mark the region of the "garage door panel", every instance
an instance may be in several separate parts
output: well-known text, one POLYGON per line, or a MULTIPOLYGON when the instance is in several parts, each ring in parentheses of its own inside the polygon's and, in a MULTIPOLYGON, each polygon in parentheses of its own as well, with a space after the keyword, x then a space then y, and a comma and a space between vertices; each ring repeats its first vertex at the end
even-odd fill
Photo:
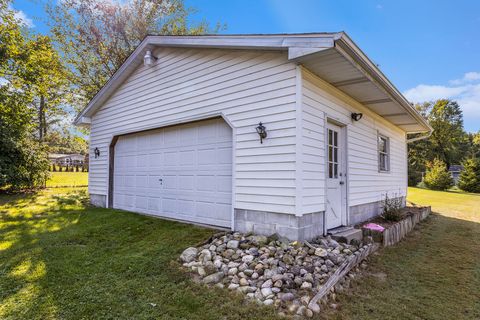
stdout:
POLYGON ((160 214, 164 212, 167 213, 176 213, 177 211, 177 199, 175 198, 171 198, 163 197, 161 201, 162 207, 162 212, 157 213, 160 214))
POLYGON ((197 212, 197 216, 200 217, 219 220, 226 221, 230 220, 231 210, 229 204, 214 204, 207 202, 198 202, 196 210, 197 212))
POLYGON ((221 118, 197 122, 119 137, 115 149, 114 176, 114 207, 118 208, 188 221, 224 226, 230 226, 232 205, 232 130, 221 118))
POLYGON ((178 187, 177 189, 181 191, 190 190, 194 191, 195 181, 195 177, 194 175, 191 175, 187 176, 178 176, 178 187))
POLYGON ((196 212, 195 207, 195 201, 191 200, 183 200, 179 199, 178 201, 177 199, 178 207, 178 212, 180 212, 184 215, 191 216, 195 216, 196 212))
POLYGON ((159 204, 159 200, 160 199, 156 198, 149 197, 148 200, 148 210, 151 212, 157 212, 161 210, 161 206, 159 204))

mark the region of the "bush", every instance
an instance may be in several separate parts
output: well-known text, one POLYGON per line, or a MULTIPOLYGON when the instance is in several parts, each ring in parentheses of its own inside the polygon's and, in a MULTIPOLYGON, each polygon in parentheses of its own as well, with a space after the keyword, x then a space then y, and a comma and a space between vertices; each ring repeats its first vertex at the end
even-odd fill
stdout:
POLYGON ((30 139, 22 139, 8 146, 8 151, 0 156, 0 187, 15 190, 28 189, 40 187, 44 186, 49 175, 49 163, 47 151, 45 146, 38 142, 30 139))
POLYGON ((458 183, 458 187, 462 190, 469 192, 480 193, 480 159, 475 158, 471 158, 464 161, 462 165, 463 165, 463 169, 461 172, 458 183))
POLYGON ((408 176, 408 186, 415 187, 422 181, 422 171, 412 170, 409 169, 408 176))
POLYGON ((402 217, 401 210, 403 206, 403 200, 401 196, 394 195, 394 197, 393 198, 389 198, 387 193, 386 192, 385 197, 385 198, 382 202, 382 212, 381 217, 386 220, 389 221, 400 221, 402 217))
POLYGON ((425 186, 430 189, 435 190, 446 190, 454 185, 453 179, 448 171, 444 162, 438 159, 434 159, 434 161, 427 164, 427 170, 424 179, 425 186))

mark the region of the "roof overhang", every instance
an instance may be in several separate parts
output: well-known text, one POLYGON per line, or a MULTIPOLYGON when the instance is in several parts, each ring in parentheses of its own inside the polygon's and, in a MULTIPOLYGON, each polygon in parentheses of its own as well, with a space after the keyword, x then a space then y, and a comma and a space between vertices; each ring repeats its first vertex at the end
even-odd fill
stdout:
POLYGON ((277 50, 288 52, 288 59, 295 61, 323 79, 361 103, 368 108, 409 133, 433 131, 426 121, 393 85, 378 68, 353 42, 344 32, 336 33, 259 35, 217 35, 195 36, 147 36, 85 108, 75 119, 75 124, 88 126, 92 115, 143 61, 145 51, 160 47, 211 48, 234 49, 277 50))

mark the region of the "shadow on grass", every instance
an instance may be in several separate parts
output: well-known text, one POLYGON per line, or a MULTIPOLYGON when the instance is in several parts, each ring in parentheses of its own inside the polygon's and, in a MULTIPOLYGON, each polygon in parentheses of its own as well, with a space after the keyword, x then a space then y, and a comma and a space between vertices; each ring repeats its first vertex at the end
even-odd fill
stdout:
POLYGON ((122 211, 85 207, 83 194, 68 194, 24 199, 12 198, 13 203, 6 203, 2 208, 8 208, 5 215, 0 216, 0 311, 0 319, 49 319, 53 318, 76 319, 150 319, 154 318, 173 319, 272 319, 276 316, 273 309, 245 303, 242 297, 219 289, 208 289, 191 281, 188 275, 180 270, 180 266, 176 259, 183 249, 208 237, 216 231, 185 224, 148 217, 122 211), (40 201, 47 204, 42 212, 33 214, 26 212, 12 213, 15 203, 24 206, 24 202, 40 201))
POLYGON ((480 319, 480 223, 432 214, 428 219, 418 225, 410 235, 395 246, 383 249, 370 260, 368 269, 351 292, 339 296, 340 310, 329 310, 322 318, 329 319, 480 319))

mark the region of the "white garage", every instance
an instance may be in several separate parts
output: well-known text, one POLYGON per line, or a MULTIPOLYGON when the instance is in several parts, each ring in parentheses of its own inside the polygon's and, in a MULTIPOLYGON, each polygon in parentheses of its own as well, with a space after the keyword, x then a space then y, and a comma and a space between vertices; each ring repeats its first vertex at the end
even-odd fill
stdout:
POLYGON ((407 193, 407 143, 429 136, 431 127, 376 66, 345 33, 327 33, 259 35, 147 36, 138 47, 78 116, 74 123, 90 128, 89 186, 90 201, 97 206, 121 209, 185 221, 227 227, 237 231, 268 235, 275 233, 293 240, 307 240, 352 226, 380 214, 385 196, 399 198, 403 204, 407 193))
POLYGON ((232 214, 232 130, 222 118, 214 119, 167 127, 154 130, 120 136, 114 147, 113 204, 115 208, 182 220, 231 228, 232 214))

